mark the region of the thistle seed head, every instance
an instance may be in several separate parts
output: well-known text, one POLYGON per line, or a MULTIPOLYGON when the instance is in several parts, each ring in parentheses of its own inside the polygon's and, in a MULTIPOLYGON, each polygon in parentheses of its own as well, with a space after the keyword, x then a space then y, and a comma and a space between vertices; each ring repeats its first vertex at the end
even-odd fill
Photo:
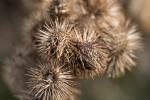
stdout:
POLYGON ((119 76, 124 74, 126 70, 130 70, 129 71, 136 65, 135 61, 134 61, 136 57, 135 55, 136 51, 138 51, 141 47, 141 41, 139 33, 135 25, 131 25, 129 20, 123 25, 121 26, 116 29, 108 30, 110 31, 105 33, 111 36, 110 37, 104 40, 108 43, 108 46, 110 50, 110 60, 109 65, 107 71, 108 76, 111 77, 119 77, 119 76))
POLYGON ((77 85, 76 78, 72 75, 71 71, 67 70, 67 68, 65 68, 57 63, 53 61, 50 62, 52 63, 39 63, 37 67, 38 68, 31 68, 29 75, 29 80, 28 85, 31 91, 31 93, 33 96, 33 98, 43 100, 65 100, 65 98, 70 98, 68 97, 72 95, 78 91, 76 87, 77 85))
POLYGON ((51 59, 53 56, 59 59, 65 51, 69 46, 70 42, 71 39, 73 34, 74 34, 74 30, 73 25, 70 24, 66 21, 59 22, 58 20, 54 22, 50 21, 49 22, 44 24, 38 31, 35 35, 35 39, 34 44, 36 49, 38 53, 42 58, 51 59))
POLYGON ((100 34, 101 33, 96 33, 96 32, 89 28, 90 29, 84 29, 83 31, 77 32, 73 38, 72 43, 72 47, 69 48, 74 52, 74 56, 70 57, 70 61, 73 67, 74 67, 74 71, 76 72, 77 76, 84 77, 82 78, 86 77, 87 78, 92 77, 96 75, 102 74, 107 67, 108 55, 109 52, 107 46, 106 48, 105 43, 100 34))

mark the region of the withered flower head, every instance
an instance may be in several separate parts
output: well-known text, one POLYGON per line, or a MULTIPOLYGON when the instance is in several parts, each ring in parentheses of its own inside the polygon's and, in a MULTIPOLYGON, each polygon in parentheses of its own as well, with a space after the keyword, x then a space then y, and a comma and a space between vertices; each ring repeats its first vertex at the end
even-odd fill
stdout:
POLYGON ((75 70, 74 70, 77 74, 78 75, 84 77, 92 77, 96 75, 102 74, 106 68, 107 67, 108 55, 108 49, 103 40, 100 33, 97 33, 93 30, 89 28, 90 29, 84 29, 83 31, 77 32, 76 33, 73 38, 72 45, 73 46, 69 48, 74 52, 74 56, 70 57, 70 61, 75 70))
POLYGON ((33 95, 33 98, 41 100, 65 100, 65 98, 69 98, 69 96, 74 95, 74 92, 75 94, 77 90, 78 91, 76 87, 77 85, 76 78, 72 75, 71 71, 68 71, 67 69, 55 62, 50 62, 52 63, 39 63, 37 67, 38 68, 31 68, 30 72, 28 76, 29 76, 29 80, 28 85, 31 90, 31 94, 33 95))
POLYGON ((111 36, 110 37, 104 40, 109 44, 108 48, 109 47, 111 53, 110 56, 110 60, 109 65, 107 71, 108 76, 111 77, 119 77, 119 76, 124 74, 126 69, 127 70, 131 71, 130 70, 136 65, 135 61, 134 61, 136 57, 135 55, 136 51, 140 50, 141 46, 141 41, 139 33, 135 25, 131 25, 129 20, 124 25, 119 27, 117 29, 113 29, 110 31, 105 33, 111 36))
POLYGON ((74 33, 73 25, 70 24, 66 21, 59 22, 57 19, 56 21, 52 22, 53 21, 46 22, 38 31, 35 35, 35 39, 34 44, 36 48, 38 53, 42 58, 50 59, 53 57, 51 56, 56 56, 56 58, 60 58, 63 52, 66 52, 64 51, 68 46, 69 48, 70 39, 72 38, 72 34, 74 33))

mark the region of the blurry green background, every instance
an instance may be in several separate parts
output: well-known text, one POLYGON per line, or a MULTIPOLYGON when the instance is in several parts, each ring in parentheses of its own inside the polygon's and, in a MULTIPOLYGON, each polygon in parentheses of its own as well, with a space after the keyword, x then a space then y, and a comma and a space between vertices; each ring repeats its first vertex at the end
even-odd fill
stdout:
MULTIPOLYGON (((97 78, 93 80, 86 80, 82 81, 81 88, 81 94, 79 98, 79 100, 150 100, 150 9, 149 4, 150 6, 150 0, 121 0, 125 9, 127 15, 131 16, 139 26, 142 32, 143 42, 143 50, 139 55, 139 61, 137 67, 134 71, 129 73, 129 72, 124 76, 118 79, 112 80, 105 78, 97 78)), ((3 60, 7 57, 7 55, 11 54, 11 49, 14 48, 10 45, 18 39, 15 38, 18 38, 16 34, 19 33, 20 21, 21 20, 19 16, 14 9, 7 9, 14 6, 11 4, 10 0, 1 0, 0 5, 0 72, 1 74, 2 64, 3 60)), ((5 84, 2 80, 2 77, 0 77, 0 100, 16 100, 12 95, 5 84)))

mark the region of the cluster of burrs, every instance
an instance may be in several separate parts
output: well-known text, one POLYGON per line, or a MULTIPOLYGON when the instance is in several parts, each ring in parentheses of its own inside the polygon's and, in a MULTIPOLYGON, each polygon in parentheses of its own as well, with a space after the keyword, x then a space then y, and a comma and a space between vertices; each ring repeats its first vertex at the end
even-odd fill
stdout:
MULTIPOLYGON (((131 70, 136 64, 134 60, 136 60, 135 52, 140 49, 141 46, 139 33, 137 30, 136 26, 132 24, 130 20, 124 15, 120 3, 116 0, 36 0, 41 3, 49 1, 50 2, 49 6, 45 10, 47 13, 43 19, 37 24, 36 24, 31 33, 32 41, 31 45, 26 48, 17 50, 13 57, 6 61, 5 67, 5 74, 4 74, 6 82, 10 81, 10 77, 12 81, 7 84, 12 87, 11 90, 19 97, 23 100, 25 98, 28 100, 74 100, 75 96, 79 93, 78 86, 78 81, 82 79, 93 78, 96 76, 103 76, 105 75, 113 78, 118 77, 124 74, 126 70, 131 70), (13 69, 18 69, 13 72, 9 72, 13 70, 13 69), (17 82, 13 80, 19 80, 17 82), (14 88, 18 86, 18 89, 14 88)), ((39 10, 40 9, 45 7, 39 6, 39 10)))

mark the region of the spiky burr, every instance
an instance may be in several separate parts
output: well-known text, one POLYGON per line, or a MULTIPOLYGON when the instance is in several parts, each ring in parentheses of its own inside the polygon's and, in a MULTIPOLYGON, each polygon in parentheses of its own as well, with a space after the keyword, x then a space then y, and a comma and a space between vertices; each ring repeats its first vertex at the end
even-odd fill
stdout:
POLYGON ((34 46, 37 52, 43 59, 47 59, 48 60, 52 58, 53 57, 58 58, 56 59, 60 59, 63 53, 66 52, 70 52, 68 51, 67 51, 71 44, 69 43, 71 43, 71 39, 74 33, 75 33, 74 26, 68 22, 66 21, 61 21, 63 22, 56 20, 53 22, 52 20, 47 22, 46 22, 43 24, 41 26, 37 31, 37 33, 33 36, 34 40, 33 39, 34 45, 34 46))
POLYGON ((71 71, 67 69, 64 65, 60 65, 60 64, 54 61, 51 61, 47 63, 38 63, 36 68, 31 68, 28 75, 29 77, 28 85, 32 95, 34 99, 47 100, 66 100, 66 98, 70 98, 70 96, 75 95, 73 94, 78 92, 76 91, 78 91, 76 87, 77 85, 77 81, 75 76, 73 75, 72 75, 71 71))
POLYGON ((71 48, 74 52, 74 56, 70 57, 71 65, 73 66, 74 70, 77 75, 77 76, 85 78, 85 77, 87 78, 91 77, 90 78, 96 75, 102 75, 105 70, 107 66, 108 58, 109 51, 108 50, 107 45, 106 47, 105 42, 101 36, 101 34, 89 28, 85 28, 84 30, 77 32, 76 33, 73 38, 72 43, 73 44, 71 48))
POLYGON ((109 29, 104 30, 104 34, 105 34, 104 38, 109 48, 110 52, 110 58, 109 65, 107 71, 108 76, 113 78, 118 77, 124 74, 126 70, 132 71, 131 70, 136 64, 134 60, 136 59, 135 53, 140 50, 141 46, 141 40, 139 32, 134 24, 131 24, 130 20, 127 21, 119 27, 117 29, 113 29, 113 27, 111 30, 109 29))

